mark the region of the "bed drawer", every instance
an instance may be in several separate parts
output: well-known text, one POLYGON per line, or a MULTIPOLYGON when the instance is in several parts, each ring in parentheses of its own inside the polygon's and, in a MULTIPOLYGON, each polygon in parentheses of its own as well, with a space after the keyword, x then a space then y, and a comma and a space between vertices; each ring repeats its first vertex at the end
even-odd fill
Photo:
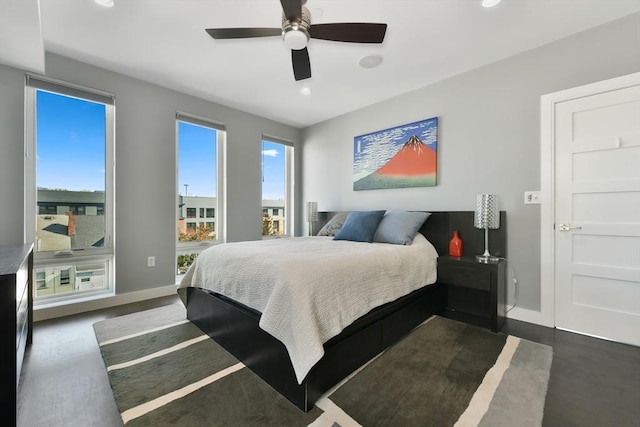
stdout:
POLYGON ((414 328, 424 321, 432 313, 438 313, 445 304, 447 288, 437 283, 429 286, 430 291, 408 305, 401 310, 391 314, 383 320, 381 332, 382 338, 382 348, 386 348, 396 343, 409 333, 414 328))

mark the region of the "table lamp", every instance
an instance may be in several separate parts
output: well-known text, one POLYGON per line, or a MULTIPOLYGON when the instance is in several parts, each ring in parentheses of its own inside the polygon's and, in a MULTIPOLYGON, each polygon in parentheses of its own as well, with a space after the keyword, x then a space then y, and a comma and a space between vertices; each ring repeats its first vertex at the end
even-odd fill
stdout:
POLYGON ((489 229, 498 229, 500 225, 500 213, 498 205, 498 195, 485 194, 476 196, 476 207, 474 215, 474 227, 485 230, 485 250, 483 255, 477 255, 476 259, 480 262, 486 263, 491 262, 495 262, 499 260, 499 258, 491 255, 488 248, 488 237, 489 229))
POLYGON ((308 235, 311 236, 313 235, 313 223, 318 220, 318 213, 317 202, 307 202, 306 207, 306 219, 309 224, 308 231, 308 235))

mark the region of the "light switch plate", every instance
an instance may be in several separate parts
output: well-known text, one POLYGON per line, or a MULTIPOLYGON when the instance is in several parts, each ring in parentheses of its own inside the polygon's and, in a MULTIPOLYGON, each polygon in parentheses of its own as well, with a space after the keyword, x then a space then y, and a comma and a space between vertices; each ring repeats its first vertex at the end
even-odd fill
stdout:
POLYGON ((540 204, 540 191, 525 191, 524 196, 524 203, 527 204, 540 204))

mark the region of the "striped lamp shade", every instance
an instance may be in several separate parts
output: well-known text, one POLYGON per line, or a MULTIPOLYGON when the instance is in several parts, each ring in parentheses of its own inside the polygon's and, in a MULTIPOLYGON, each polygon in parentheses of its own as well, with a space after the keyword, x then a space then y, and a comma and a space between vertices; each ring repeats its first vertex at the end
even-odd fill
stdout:
POLYGON ((485 194, 485 195, 476 195, 476 207, 474 217, 474 227, 482 229, 488 228, 491 229, 498 229, 500 225, 500 215, 498 203, 498 195, 485 194))
POLYGON ((307 222, 314 222, 318 220, 318 211, 317 202, 307 202, 306 211, 306 218, 307 222))

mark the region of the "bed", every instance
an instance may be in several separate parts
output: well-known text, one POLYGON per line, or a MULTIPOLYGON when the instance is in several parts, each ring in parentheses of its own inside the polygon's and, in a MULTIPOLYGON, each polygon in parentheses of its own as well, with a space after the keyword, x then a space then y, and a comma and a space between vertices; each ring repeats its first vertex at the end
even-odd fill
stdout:
MULTIPOLYGON (((337 241, 332 237, 308 237, 227 244, 203 251, 182 280, 178 291, 187 309, 188 318, 300 409, 308 411, 323 393, 367 361, 397 341, 430 316, 441 311, 446 306, 446 286, 437 282, 437 255, 446 253, 451 231, 473 223, 472 212, 430 212, 428 218, 408 245, 354 242, 349 239, 337 241), (348 298, 350 293, 365 303, 356 307, 348 298), (338 321, 321 319, 325 311, 332 316, 337 312, 338 321), (381 290, 386 282, 396 282, 392 291, 381 290), (247 268, 251 259, 257 260, 258 267, 247 268), (411 261, 405 260, 405 253, 415 252, 411 261), (348 268, 362 262, 362 268, 348 268), (382 283, 375 280, 375 276, 383 276, 382 283), (361 252, 359 261, 354 252, 361 252), (394 259, 400 263, 387 262, 394 259)), ((315 226, 314 235, 332 219, 347 213, 325 212, 315 226)))

